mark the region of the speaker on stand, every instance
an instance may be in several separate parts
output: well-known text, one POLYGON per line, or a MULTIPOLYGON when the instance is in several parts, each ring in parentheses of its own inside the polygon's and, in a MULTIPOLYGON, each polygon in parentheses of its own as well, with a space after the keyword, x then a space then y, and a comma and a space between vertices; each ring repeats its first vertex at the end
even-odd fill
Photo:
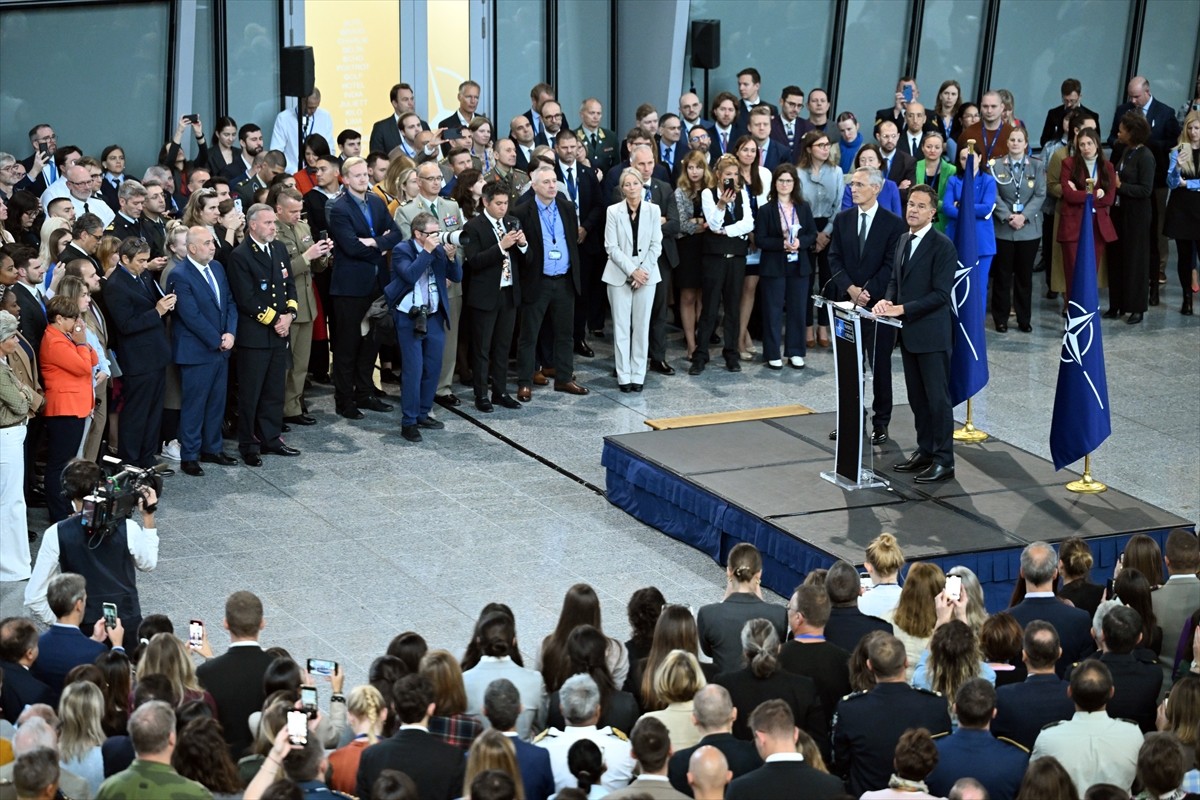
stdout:
POLYGON ((280 62, 280 94, 285 97, 297 97, 297 124, 298 128, 297 151, 297 166, 303 168, 304 158, 304 125, 305 99, 313 93, 315 86, 315 66, 313 48, 309 46, 282 47, 280 62))
POLYGON ((710 19, 698 19, 692 21, 690 33, 691 37, 691 67, 704 69, 704 104, 706 110, 709 105, 709 71, 720 67, 720 20, 710 19))

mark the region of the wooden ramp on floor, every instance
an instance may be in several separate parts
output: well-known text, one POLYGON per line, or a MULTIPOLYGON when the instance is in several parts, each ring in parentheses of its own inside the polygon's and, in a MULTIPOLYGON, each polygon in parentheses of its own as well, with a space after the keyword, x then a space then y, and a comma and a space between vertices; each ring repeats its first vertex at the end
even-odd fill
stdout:
POLYGON ((668 418, 647 420, 645 424, 653 430, 668 430, 745 421, 753 421, 806 415, 814 413, 812 409, 802 405, 797 404, 771 407, 668 418))

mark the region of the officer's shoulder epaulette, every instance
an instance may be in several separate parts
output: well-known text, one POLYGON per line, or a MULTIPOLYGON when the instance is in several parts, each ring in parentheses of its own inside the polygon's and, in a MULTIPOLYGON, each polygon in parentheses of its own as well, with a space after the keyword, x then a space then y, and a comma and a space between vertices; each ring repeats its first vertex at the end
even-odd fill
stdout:
POLYGON ((1030 753, 1029 749, 1020 743, 1010 738, 1003 736, 995 736, 996 740, 1017 748, 1026 754, 1030 753))
POLYGON ((935 697, 939 698, 943 697, 942 693, 932 689, 921 687, 914 686, 913 688, 918 692, 935 697))
POLYGON ((1057 721, 1050 722, 1042 726, 1041 730, 1044 731, 1063 724, 1070 720, 1059 720, 1057 721))
POLYGON ((953 731, 944 731, 940 732, 931 734, 931 739, 938 739, 947 737, 951 735, 953 731))
POLYGON ((853 692, 842 697, 841 700, 845 701, 850 700, 857 699, 867 695, 870 693, 868 690, 862 690, 853 692))
POLYGON ((549 738, 553 738, 559 736, 563 732, 555 728, 551 727, 536 735, 533 740, 535 743, 540 742, 544 739, 549 738))
POLYGON ((626 742, 629 741, 628 736, 621 730, 613 726, 609 726, 599 731, 602 733, 606 733, 615 737, 622 741, 626 742))

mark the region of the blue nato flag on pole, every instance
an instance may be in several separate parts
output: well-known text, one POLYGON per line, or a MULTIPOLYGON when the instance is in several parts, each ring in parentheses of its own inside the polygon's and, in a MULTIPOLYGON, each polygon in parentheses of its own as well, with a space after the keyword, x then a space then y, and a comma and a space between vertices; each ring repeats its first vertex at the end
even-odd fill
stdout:
POLYGON ((974 161, 977 156, 973 153, 968 156, 962 184, 954 243, 958 254, 958 263, 951 297, 954 320, 954 340, 950 370, 950 396, 952 405, 958 405, 970 398, 987 384, 989 376, 984 329, 984 321, 986 294, 986 276, 979 271, 974 212, 975 200, 974 161))
POLYGON ((1050 447, 1056 471, 1092 453, 1112 432, 1101 334, 1093 226, 1090 222, 1093 212, 1093 200, 1090 193, 1085 201, 1077 255, 1061 350, 1057 386, 1050 435, 1050 447))

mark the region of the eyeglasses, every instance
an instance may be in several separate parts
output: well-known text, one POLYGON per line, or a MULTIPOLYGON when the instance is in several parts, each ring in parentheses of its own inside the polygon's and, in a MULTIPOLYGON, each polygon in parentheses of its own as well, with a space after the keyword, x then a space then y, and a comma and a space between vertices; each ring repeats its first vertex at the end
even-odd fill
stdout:
POLYGON ((442 179, 440 175, 433 176, 418 176, 418 180, 429 181, 436 181, 440 182, 442 179))
POLYGON ((828 142, 819 142, 812 145, 812 147, 817 148, 828 148, 832 145, 828 142))
POLYGON ((564 115, 561 113, 557 114, 544 114, 541 116, 545 119, 556 120, 562 120, 564 115))
POLYGON ((86 186, 91 183, 91 177, 87 180, 83 181, 67 181, 68 185, 77 186, 86 186))

